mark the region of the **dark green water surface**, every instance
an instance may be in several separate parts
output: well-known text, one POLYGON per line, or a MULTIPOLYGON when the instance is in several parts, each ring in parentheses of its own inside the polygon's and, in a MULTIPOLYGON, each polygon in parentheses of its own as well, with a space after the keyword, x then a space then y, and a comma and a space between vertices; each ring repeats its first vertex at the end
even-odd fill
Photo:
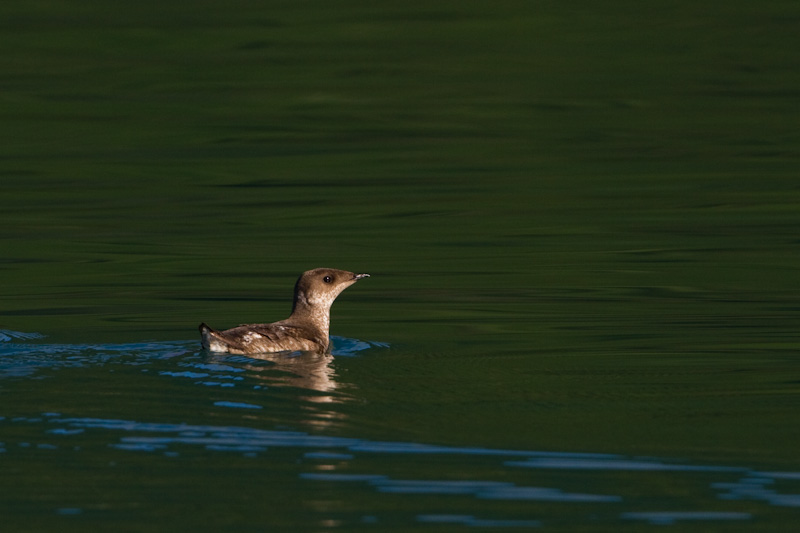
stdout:
POLYGON ((794 531, 800 515, 800 44, 797 2, 403 2, 109 2, 11 2, 0 3, 0 507, 5 531, 467 531, 486 530, 641 531, 794 531), (372 274, 342 294, 332 310, 333 356, 228 356, 201 352, 196 327, 202 320, 218 328, 286 318, 297 274, 322 265, 372 274))

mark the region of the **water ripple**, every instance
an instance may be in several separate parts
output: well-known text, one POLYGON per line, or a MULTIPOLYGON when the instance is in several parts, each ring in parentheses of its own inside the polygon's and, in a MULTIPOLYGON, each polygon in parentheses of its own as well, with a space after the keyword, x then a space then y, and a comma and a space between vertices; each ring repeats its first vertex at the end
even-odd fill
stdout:
POLYGON ((158 371, 160 376, 173 378, 197 380, 195 384, 212 387, 234 387, 247 375, 261 379, 272 385, 289 386, 324 392, 332 392, 339 388, 332 365, 333 357, 353 357, 373 348, 385 348, 387 344, 332 336, 332 355, 299 354, 256 354, 249 356, 222 354, 209 354, 200 350, 198 341, 151 342, 116 344, 63 344, 39 342, 44 336, 37 333, 27 333, 0 329, 0 378, 48 377, 49 371, 109 365, 147 366, 158 360, 178 359, 174 365, 181 368, 158 371), (270 374, 271 369, 280 372, 270 374))
POLYGON ((750 513, 736 512, 715 512, 701 511, 699 512, 630 512, 621 514, 621 518, 625 520, 643 520, 655 525, 672 525, 680 521, 738 521, 749 520, 753 517, 750 513))
MULTIPOLYGON (((396 501, 415 496, 440 496, 433 501, 458 503, 411 510, 416 523, 486 528, 505 527, 534 528, 547 522, 541 516, 492 518, 493 509, 501 502, 544 503, 540 510, 552 505, 588 510, 606 520, 668 525, 690 522, 739 522, 759 519, 757 505, 785 508, 800 508, 800 472, 760 471, 743 466, 694 463, 666 458, 629 456, 588 451, 584 453, 437 445, 418 442, 385 441, 307 433, 302 431, 260 429, 230 425, 192 424, 62 415, 50 408, 46 412, 0 417, 0 426, 15 426, 0 443, 0 453, 5 457, 18 453, 33 457, 57 451, 88 454, 99 445, 109 454, 151 454, 154 461, 200 454, 210 455, 220 462, 244 458, 262 466, 278 462, 304 492, 309 485, 336 493, 342 488, 396 501), (676 485, 694 484, 682 497, 664 490, 672 481, 676 485), (748 512, 740 512, 741 502, 748 502, 748 512), (286 453, 297 456, 287 461, 286 453)), ((257 389, 282 384, 329 392, 338 387, 331 356, 282 355, 255 357, 203 353, 194 341, 96 345, 45 344, 39 335, 0 330, 0 377, 41 379, 58 370, 78 367, 107 368, 110 373, 125 365, 135 375, 205 386, 257 389)), ((258 394, 209 400, 215 407, 248 421, 269 412, 268 395, 258 394)), ((350 339, 334 338, 334 355, 352 356, 381 345, 350 339)), ((63 505, 59 514, 80 513, 79 506, 63 505)), ((364 523, 377 518, 366 514, 364 523)))
MULTIPOLYGON (((39 416, 13 418, 10 423, 47 424, 47 434, 60 439, 81 438, 85 433, 99 430, 112 431, 110 447, 116 450, 179 456, 186 446, 200 447, 212 453, 233 453, 255 458, 277 448, 307 450, 300 455, 314 464, 334 463, 319 470, 297 472, 298 477, 308 483, 361 484, 379 494, 465 496, 479 500, 550 502, 606 505, 632 503, 625 494, 610 492, 577 492, 560 487, 523 485, 506 480, 488 479, 397 478, 384 472, 360 471, 358 464, 366 457, 445 455, 455 458, 462 457, 471 464, 480 457, 490 461, 500 459, 499 467, 558 469, 582 472, 586 482, 598 472, 632 472, 644 476, 652 474, 690 476, 697 474, 738 477, 734 480, 715 480, 706 486, 717 494, 717 501, 743 500, 764 502, 774 506, 800 507, 800 494, 779 492, 774 486, 777 479, 787 484, 800 481, 800 472, 760 472, 737 466, 697 465, 650 457, 627 457, 613 454, 573 453, 440 446, 420 443, 390 442, 310 434, 305 432, 256 429, 246 427, 140 422, 128 420, 93 418, 62 418, 56 413, 45 413, 39 416)), ((652 524, 671 524, 687 521, 740 521, 752 519, 752 514, 717 510, 667 511, 653 510, 621 511, 618 516, 626 521, 645 521, 652 524)), ((484 520, 468 515, 422 514, 418 521, 482 524, 484 520)), ((229 402, 216 402, 224 407, 243 409, 260 409, 258 405, 229 402)), ((59 444, 49 443, 24 443, 29 447, 56 449, 59 444)), ((592 482, 593 486, 605 483, 602 477, 592 482)))
POLYGON ((417 515, 417 521, 421 523, 442 524, 457 524, 471 527, 492 528, 500 527, 504 528, 513 527, 540 527, 543 523, 538 520, 519 520, 497 519, 480 519, 470 515, 432 514, 417 515))

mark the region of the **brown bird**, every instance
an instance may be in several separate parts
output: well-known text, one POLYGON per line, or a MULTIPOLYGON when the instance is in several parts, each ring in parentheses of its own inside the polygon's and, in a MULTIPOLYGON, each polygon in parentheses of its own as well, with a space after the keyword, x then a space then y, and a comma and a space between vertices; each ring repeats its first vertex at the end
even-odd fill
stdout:
POLYGON ((348 271, 326 268, 317 268, 303 273, 298 279, 295 285, 293 306, 290 318, 269 324, 247 324, 222 331, 214 330, 202 322, 199 327, 203 348, 210 351, 237 354, 246 354, 288 351, 305 351, 323 353, 329 349, 330 308, 338 295, 345 289, 359 280, 368 277, 370 274, 356 274, 348 271))

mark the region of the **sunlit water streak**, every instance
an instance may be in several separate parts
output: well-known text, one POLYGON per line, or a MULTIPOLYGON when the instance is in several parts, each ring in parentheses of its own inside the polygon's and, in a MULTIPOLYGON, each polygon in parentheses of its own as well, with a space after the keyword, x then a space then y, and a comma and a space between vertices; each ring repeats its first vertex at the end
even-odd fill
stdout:
MULTIPOLYGON (((743 466, 703 464, 653 457, 631 457, 615 454, 501 449, 362 439, 286 430, 272 430, 233 425, 197 424, 71 416, 42 411, 28 416, 0 417, 0 435, 14 435, 2 439, 0 454, 10 457, 18 453, 45 453, 68 449, 77 454, 89 454, 98 445, 119 454, 138 453, 160 458, 178 458, 187 453, 232 454, 268 463, 278 449, 297 455, 296 479, 299 483, 356 488, 382 498, 397 498, 406 495, 445 496, 454 499, 438 513, 420 512, 413 519, 420 524, 452 524, 473 527, 536 527, 547 523, 540 517, 488 517, 458 512, 460 499, 487 502, 537 502, 600 507, 619 521, 666 525, 701 521, 740 522, 758 519, 758 513, 740 511, 740 502, 790 508, 800 508, 800 472, 763 472, 743 466), (393 465, 400 461, 428 457, 447 457, 448 470, 429 471, 419 465, 409 477, 399 475, 393 465), (656 492, 661 485, 653 482, 653 476, 675 476, 691 483, 697 493, 683 498, 656 492), (536 472, 577 473, 589 491, 575 490, 574 483, 548 476, 546 485, 508 481, 508 477, 537 480, 536 472), (635 498, 619 488, 609 475, 632 475, 639 490, 635 498), (490 463, 495 480, 474 465, 477 460, 490 463), (697 500, 716 502, 707 509, 697 509, 697 500), (642 506, 641 500, 660 503, 642 506)), ((46 371, 119 364, 141 366, 141 372, 148 372, 155 361, 170 361, 170 366, 156 374, 163 379, 187 379, 199 386, 257 388, 263 386, 258 376, 260 368, 280 368, 295 378, 270 382, 331 394, 337 387, 328 356, 317 359, 288 355, 264 358, 209 356, 198 359, 196 342, 162 342, 113 345, 63 345, 42 343, 40 336, 3 331, 0 344, 0 379, 37 379, 48 375, 46 371)), ((380 344, 335 337, 335 356, 353 356, 380 344)), ((232 399, 213 402, 215 407, 246 412, 262 411, 265 405, 232 399)), ((61 516, 81 515, 83 509, 64 505, 56 510, 61 516)), ((363 515, 362 522, 380 521, 377 516, 363 515)))

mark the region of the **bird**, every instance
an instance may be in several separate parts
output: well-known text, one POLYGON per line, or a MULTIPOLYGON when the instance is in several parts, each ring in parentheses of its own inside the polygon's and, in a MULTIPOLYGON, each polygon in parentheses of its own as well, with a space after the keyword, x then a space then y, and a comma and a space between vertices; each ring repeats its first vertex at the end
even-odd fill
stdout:
POLYGON ((287 319, 272 323, 262 324, 245 324, 226 330, 216 330, 203 323, 199 325, 202 347, 208 351, 235 354, 248 354, 293 351, 327 353, 330 347, 329 333, 330 319, 330 309, 337 296, 345 289, 360 280, 371 276, 365 273, 358 274, 348 271, 329 268, 316 268, 302 273, 295 284, 292 312, 287 319))

